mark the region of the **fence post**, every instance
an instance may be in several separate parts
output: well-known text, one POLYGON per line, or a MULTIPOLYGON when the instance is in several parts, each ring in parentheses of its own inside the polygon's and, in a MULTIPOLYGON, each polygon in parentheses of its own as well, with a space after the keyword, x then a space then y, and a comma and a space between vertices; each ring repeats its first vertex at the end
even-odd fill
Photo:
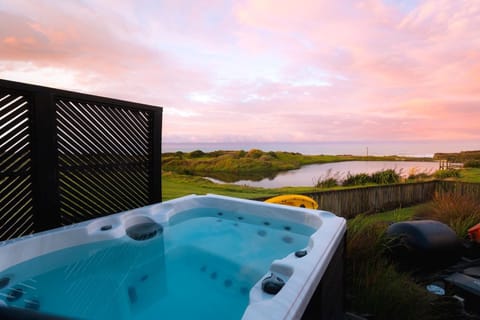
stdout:
POLYGON ((162 202, 162 180, 161 171, 162 137, 162 108, 159 108, 153 112, 152 122, 152 161, 150 171, 150 177, 151 181, 150 186, 151 187, 150 194, 150 203, 162 202))
POLYGON ((56 132, 56 108, 53 93, 47 89, 41 87, 32 92, 33 96, 32 125, 32 161, 33 195, 36 211, 34 218, 34 228, 35 232, 51 229, 61 225, 60 219, 58 189, 57 149, 56 132))

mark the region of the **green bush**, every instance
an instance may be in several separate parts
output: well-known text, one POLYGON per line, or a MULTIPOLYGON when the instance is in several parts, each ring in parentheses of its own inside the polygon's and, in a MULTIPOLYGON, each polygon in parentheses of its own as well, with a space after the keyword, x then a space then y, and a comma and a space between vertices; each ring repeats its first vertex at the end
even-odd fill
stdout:
POLYGON ((469 160, 465 162, 464 163, 464 167, 467 168, 480 168, 480 160, 469 160))
POLYGON ((209 155, 207 156, 215 158, 225 155, 225 151, 220 150, 214 151, 213 151, 205 155, 209 155))
POLYGON ((388 170, 384 170, 376 172, 371 175, 371 182, 379 184, 391 184, 400 182, 401 177, 399 173, 392 169, 386 169, 388 170))
POLYGON ((315 185, 316 188, 332 188, 337 186, 339 185, 338 180, 332 177, 328 177, 330 178, 320 179, 319 178, 317 182, 315 185))
POLYGON ((414 174, 410 174, 407 178, 407 180, 414 181, 422 180, 426 180, 430 178, 430 175, 426 173, 418 173, 414 174))
POLYGON ((278 155, 275 153, 277 152, 271 151, 269 152, 268 153, 268 154, 271 158, 278 159, 278 155))
POLYGON ((345 186, 350 186, 363 185, 367 184, 371 182, 371 178, 368 174, 364 173, 361 173, 353 175, 349 172, 347 175, 346 179, 343 181, 342 185, 345 186))
POLYGON ((190 151, 189 156, 192 158, 199 158, 205 156, 205 153, 203 151, 199 150, 196 150, 191 152, 190 151))
POLYGON ((373 173, 370 175, 365 173, 361 173, 353 175, 348 173, 346 178, 341 185, 345 186, 351 186, 364 185, 369 183, 382 184, 388 184, 399 183, 401 180, 401 175, 392 169, 388 169, 373 173))
POLYGON ((434 177, 438 179, 455 178, 459 178, 461 177, 460 170, 459 170, 451 168, 449 169, 438 170, 434 173, 434 177))
POLYGON ((251 149, 249 152, 248 150, 247 157, 251 158, 256 159, 260 158, 264 153, 263 151, 256 149, 251 149))
POLYGON ((177 151, 176 153, 175 151, 175 156, 180 159, 183 159, 184 155, 185 154, 181 151, 177 151))
POLYGON ((241 151, 237 151, 233 153, 233 156, 232 154, 233 159, 237 159, 244 158, 247 154, 247 152, 243 150, 239 150, 241 151))

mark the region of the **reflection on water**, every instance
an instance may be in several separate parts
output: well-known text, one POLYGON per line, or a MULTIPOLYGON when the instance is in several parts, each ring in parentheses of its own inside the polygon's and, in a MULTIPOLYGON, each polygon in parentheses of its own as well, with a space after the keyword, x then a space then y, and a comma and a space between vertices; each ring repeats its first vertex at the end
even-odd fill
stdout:
MULTIPOLYGON (((439 169, 439 162, 423 162, 401 161, 347 161, 345 162, 338 162, 323 164, 317 164, 304 166, 299 169, 280 173, 273 178, 267 178, 259 181, 245 180, 236 181, 235 184, 257 187, 273 188, 289 186, 312 186, 316 184, 319 179, 323 179, 327 177, 333 177, 340 180, 345 178, 347 174, 370 173, 388 169, 393 169, 398 173, 405 177, 413 173, 425 173, 430 174, 439 169)), ((211 179, 212 181, 221 183, 222 181, 211 179)))

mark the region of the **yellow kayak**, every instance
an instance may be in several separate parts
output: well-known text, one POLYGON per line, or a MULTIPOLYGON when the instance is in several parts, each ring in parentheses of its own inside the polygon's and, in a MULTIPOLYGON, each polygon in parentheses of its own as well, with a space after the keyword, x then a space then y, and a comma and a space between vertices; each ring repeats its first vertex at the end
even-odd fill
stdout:
POLYGON ((316 209, 318 208, 318 204, 316 201, 309 197, 303 195, 299 195, 292 194, 288 195, 282 195, 270 198, 264 201, 268 203, 273 203, 293 206, 307 208, 312 209, 316 209))

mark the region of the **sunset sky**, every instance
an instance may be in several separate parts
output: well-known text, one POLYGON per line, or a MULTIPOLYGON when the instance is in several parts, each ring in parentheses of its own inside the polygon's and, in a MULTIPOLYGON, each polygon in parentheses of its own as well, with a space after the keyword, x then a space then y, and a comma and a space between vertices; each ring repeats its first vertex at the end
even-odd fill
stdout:
POLYGON ((354 141, 461 140, 477 141, 480 149, 480 0, 304 0, 292 1, 270 0, 189 0, 145 1, 97 0, 60 1, 48 0, 0 0, 0 78, 55 87, 160 106, 164 108, 164 142, 293 141, 354 141))

